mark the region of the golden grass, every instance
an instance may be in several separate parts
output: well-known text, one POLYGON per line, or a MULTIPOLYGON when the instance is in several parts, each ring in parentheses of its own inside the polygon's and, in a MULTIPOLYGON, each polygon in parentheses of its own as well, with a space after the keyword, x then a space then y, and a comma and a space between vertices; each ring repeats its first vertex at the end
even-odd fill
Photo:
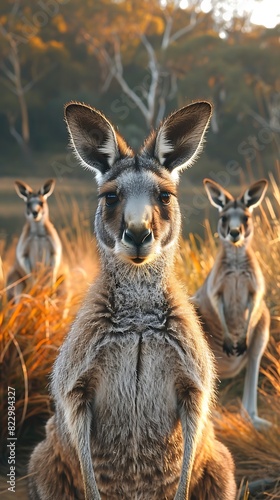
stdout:
MULTIPOLYGON (((13 258, 16 239, 7 249, 4 242, 0 240, 0 252, 3 256, 3 288, 0 294, 0 362, 2 377, 0 408, 2 417, 1 438, 5 438, 7 426, 7 386, 15 387, 16 393, 17 436, 27 437, 29 445, 35 429, 40 428, 51 412, 51 403, 48 390, 49 375, 59 347, 68 331, 89 283, 93 280, 98 268, 98 258, 90 221, 79 208, 76 202, 65 195, 56 201, 63 217, 60 232, 64 250, 64 272, 66 284, 62 292, 52 290, 45 284, 39 281, 22 299, 17 305, 7 301, 4 280, 13 258)), ((259 433, 239 415, 238 391, 242 388, 242 373, 234 382, 229 381, 220 392, 220 401, 223 405, 215 417, 218 437, 228 445, 234 456, 236 464, 236 475, 239 488, 238 498, 245 500, 253 498, 280 498, 280 336, 279 332, 280 312, 280 190, 272 176, 270 193, 256 219, 255 238, 255 248, 266 277, 267 289, 267 301, 272 317, 271 333, 272 338, 262 363, 259 394, 261 415, 275 424, 269 432, 259 433), (267 481, 268 492, 261 491, 267 481)), ((200 286, 213 264, 219 240, 212 234, 209 222, 205 221, 205 238, 191 234, 188 240, 181 240, 181 251, 177 261, 177 272, 191 296, 200 286)))
MULTIPOLYGON (((19 303, 7 302, 6 287, 0 291, 0 362, 2 377, 0 400, 0 407, 3 417, 0 436, 5 437, 7 427, 6 394, 8 386, 16 388, 16 405, 17 427, 19 433, 31 423, 36 416, 45 417, 50 414, 50 400, 47 386, 49 382, 49 375, 58 350, 74 318, 86 289, 96 273, 98 268, 98 260, 95 243, 90 228, 90 224, 72 200, 72 210, 70 201, 63 199, 59 201, 64 207, 68 215, 63 222, 63 226, 60 232, 64 250, 64 264, 62 268, 62 274, 58 280, 55 289, 51 289, 44 278, 39 275, 33 287, 25 293, 19 303)), ((4 252, 3 267, 3 285, 15 251, 15 242, 4 252)), ((0 241, 0 249, 4 247, 4 243, 0 241)))

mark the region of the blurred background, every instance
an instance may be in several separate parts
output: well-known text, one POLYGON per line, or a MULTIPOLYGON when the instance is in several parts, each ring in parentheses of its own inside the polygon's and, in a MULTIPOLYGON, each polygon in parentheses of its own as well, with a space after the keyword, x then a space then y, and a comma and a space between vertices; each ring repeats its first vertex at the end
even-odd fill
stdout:
MULTIPOLYGON (((20 230, 23 222, 23 207, 13 188, 13 178, 24 179, 38 189, 42 179, 53 177, 57 182, 56 194, 63 193, 68 197, 73 196, 83 203, 89 218, 93 212, 96 196, 95 185, 90 176, 78 167, 67 146, 68 140, 63 115, 63 106, 67 101, 74 100, 85 102, 103 111, 119 129, 131 146, 137 150, 152 127, 156 127, 165 116, 175 109, 197 99, 209 99, 214 105, 214 112, 205 150, 198 163, 183 176, 180 188, 181 202, 184 215, 184 236, 200 224, 209 205, 201 190, 202 178, 208 176, 228 187, 245 183, 276 172, 280 146, 280 66, 279 61, 280 27, 280 4, 272 0, 174 0, 18 0, 1 0, 0 25, 0 221, 1 239, 9 239, 20 230)), ((57 213, 54 196, 50 201, 57 213)))
POLYGON ((265 276, 267 290, 266 301, 271 313, 271 341, 263 359, 259 384, 260 415, 274 423, 269 433, 259 433, 238 414, 244 374, 219 385, 220 419, 215 432, 229 446, 235 457, 238 500, 280 498, 279 456, 280 442, 280 193, 279 183, 280 177, 280 2, 274 0, 1 0, 0 15, 0 344, 0 412, 2 416, 0 430, 0 494, 2 499, 10 498, 6 485, 7 450, 5 436, 7 425, 7 409, 6 386, 14 387, 16 391, 17 439, 17 499, 26 500, 26 467, 32 447, 44 436, 44 424, 53 411, 48 389, 49 375, 58 350, 78 310, 90 283, 98 271, 98 257, 93 236, 93 219, 97 193, 92 174, 81 169, 71 154, 63 114, 63 104, 72 100, 82 101, 102 111, 114 123, 130 145, 137 150, 149 132, 170 112, 195 100, 209 100, 215 105, 204 151, 195 165, 181 176, 179 197, 183 216, 183 237, 175 269, 191 295, 200 287, 214 263, 218 242, 216 233, 217 212, 210 204, 202 187, 203 177, 210 177, 237 195, 251 182, 263 177, 269 180, 268 194, 255 217, 254 247, 265 276), (14 260, 16 244, 24 222, 24 204, 14 191, 14 179, 21 179, 37 190, 49 177, 56 180, 55 192, 49 199, 51 220, 58 230, 63 246, 65 289, 56 293, 39 280, 17 304, 6 298, 5 279, 14 260))

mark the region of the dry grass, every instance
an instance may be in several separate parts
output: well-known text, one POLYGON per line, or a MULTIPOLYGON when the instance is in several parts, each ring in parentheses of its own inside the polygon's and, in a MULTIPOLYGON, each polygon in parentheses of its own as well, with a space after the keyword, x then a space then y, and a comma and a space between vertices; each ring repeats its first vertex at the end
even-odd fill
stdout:
MULTIPOLYGON (((64 248, 66 287, 63 293, 56 293, 40 282, 17 304, 7 303, 4 287, 0 293, 0 332, 2 384, 0 407, 2 418, 1 437, 5 438, 7 425, 6 388, 10 386, 16 389, 17 436, 22 444, 21 458, 25 457, 25 446, 29 449, 36 437, 33 429, 42 429, 42 425, 51 413, 51 403, 48 392, 49 375, 59 347, 67 333, 89 283, 93 280, 98 268, 98 259, 89 221, 80 210, 76 203, 66 197, 57 201, 61 214, 67 214, 62 222, 61 236, 64 248)), ((235 458, 237 479, 240 499, 263 498, 275 499, 280 497, 280 336, 279 332, 280 310, 280 190, 272 177, 271 190, 256 221, 255 247, 265 275, 267 284, 267 300, 272 316, 272 339, 263 361, 259 394, 261 415, 274 423, 274 427, 269 432, 259 433, 245 420, 240 417, 238 410, 238 397, 242 387, 242 375, 224 385, 220 393, 220 400, 223 404, 216 418, 217 434, 230 448, 235 458)), ((205 220, 205 238, 192 235, 181 243, 181 252, 177 262, 177 272, 191 295, 200 286, 213 264, 218 242, 210 227, 209 222, 205 220)), ((6 249, 4 241, 0 241, 0 252, 3 256, 3 277, 2 284, 13 257, 15 242, 6 249)), ((25 498, 23 493, 16 498, 25 498)), ((3 439, 3 450, 7 443, 3 439)))
MULTIPOLYGON (((67 333, 89 284, 93 280, 98 268, 98 259, 95 244, 89 222, 78 208, 73 200, 62 199, 58 201, 67 209, 66 213, 71 215, 66 218, 60 233, 64 250, 64 263, 61 276, 58 281, 53 291, 42 277, 38 276, 35 284, 22 298, 18 304, 7 301, 5 287, 0 292, 0 357, 1 379, 0 407, 3 418, 0 434, 2 438, 6 435, 7 423, 6 401, 7 397, 6 390, 8 386, 16 388, 16 412, 18 434, 25 432, 34 421, 34 417, 46 418, 51 413, 50 400, 47 386, 49 381, 48 377, 59 347, 67 333)), ((15 250, 15 241, 8 249, 4 250, 4 242, 0 242, 0 250, 4 253, 3 264, 3 276, 2 285, 4 285, 6 274, 12 262, 15 250)))
MULTIPOLYGON (((232 381, 223 384, 223 388, 220 392, 219 399, 222 404, 216 417, 217 435, 232 451, 236 464, 236 477, 240 488, 238 498, 275 499, 280 499, 280 222, 280 190, 274 178, 271 174, 270 179, 271 188, 261 208, 260 213, 256 217, 254 247, 265 275, 267 291, 266 296, 266 302, 271 312, 271 338, 262 362, 259 390, 259 406, 261 416, 272 422, 274 427, 268 432, 262 433, 258 432, 245 420, 239 414, 239 398, 242 392, 244 374, 241 374, 232 381)), ((189 240, 181 242, 182 251, 178 260, 177 269, 179 276, 184 282, 191 296, 202 283, 213 265, 218 243, 216 235, 212 232, 208 220, 205 220, 205 239, 191 234, 189 240)))

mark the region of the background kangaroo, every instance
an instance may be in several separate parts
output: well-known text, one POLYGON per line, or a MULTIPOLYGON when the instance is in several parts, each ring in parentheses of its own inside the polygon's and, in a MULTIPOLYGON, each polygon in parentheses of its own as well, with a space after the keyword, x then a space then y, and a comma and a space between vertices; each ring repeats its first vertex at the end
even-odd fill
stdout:
POLYGON ((31 499, 88 499, 184 500, 188 498, 203 500, 235 499, 234 465, 229 450, 215 439, 209 413, 213 403, 214 372, 212 355, 204 338, 195 314, 174 274, 174 256, 178 249, 181 220, 177 196, 178 173, 189 165, 198 153, 212 111, 208 102, 198 102, 181 109, 166 119, 158 131, 151 134, 139 154, 135 155, 105 117, 97 111, 87 106, 73 103, 66 107, 65 114, 73 146, 82 164, 96 172, 99 194, 99 202, 95 219, 95 230, 101 257, 101 274, 92 286, 55 363, 52 378, 52 392, 55 403, 55 415, 48 421, 46 439, 35 448, 29 466, 31 499))
MULTIPOLYGON (((41 269, 42 266, 51 270, 52 285, 56 281, 58 270, 61 262, 62 248, 61 241, 55 228, 49 219, 49 212, 47 198, 52 194, 55 184, 55 180, 51 179, 44 183, 38 192, 34 192, 30 186, 21 181, 15 181, 15 188, 18 196, 24 200, 26 204, 26 212, 25 210, 26 223, 24 226, 16 248, 16 258, 13 267, 9 273, 7 279, 7 285, 10 285, 20 279, 41 269)), ((28 283, 32 282, 32 275, 29 279, 25 279, 10 289, 8 294, 9 298, 18 297, 23 291, 28 283)))
POLYGON ((213 267, 206 280, 193 299, 203 323, 203 327, 209 343, 215 354, 219 378, 235 377, 246 364, 246 373, 242 403, 257 428, 266 427, 271 424, 265 420, 258 417, 257 408, 257 387, 260 362, 269 338, 270 314, 263 300, 265 288, 264 278, 251 244, 253 233, 253 224, 252 215, 253 209, 261 203, 267 188, 267 180, 260 180, 251 185, 239 198, 235 198, 217 183, 209 179, 204 179, 204 185, 211 204, 219 210, 218 232, 221 245, 213 267))

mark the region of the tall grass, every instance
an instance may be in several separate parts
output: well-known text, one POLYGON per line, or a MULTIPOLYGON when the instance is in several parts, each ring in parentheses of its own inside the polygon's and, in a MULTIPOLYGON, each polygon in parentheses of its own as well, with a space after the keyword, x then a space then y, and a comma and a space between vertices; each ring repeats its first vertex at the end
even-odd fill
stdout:
MULTIPOLYGON (((0 240, 0 250, 3 257, 3 277, 0 295, 0 362, 2 379, 0 409, 2 417, 1 434, 4 446, 7 426, 7 386, 15 387, 16 393, 17 436, 28 439, 28 444, 34 438, 34 429, 40 429, 52 410, 48 389, 49 375, 60 345, 68 331, 90 282, 94 279, 98 269, 98 258, 90 222, 74 201, 65 197, 56 200, 63 216, 60 232, 64 250, 64 269, 62 274, 66 277, 64 293, 55 292, 40 281, 24 295, 17 305, 7 301, 4 280, 13 258, 16 240, 6 249, 4 242, 0 240)), ((236 461, 236 475, 239 486, 239 498, 276 498, 280 498, 280 360, 280 224, 280 189, 272 176, 270 192, 256 218, 254 246, 266 278, 267 288, 267 303, 270 309, 272 318, 271 330, 272 338, 262 363, 259 394, 261 415, 275 424, 267 433, 258 433, 239 413, 239 396, 243 382, 243 373, 236 379, 223 384, 220 394, 220 408, 216 416, 217 434, 230 448, 236 461), (266 497, 265 488, 270 496, 266 497)), ((216 230, 205 220, 205 238, 193 234, 186 240, 181 240, 181 251, 177 261, 177 273, 188 289, 189 294, 193 294, 202 283, 213 264, 217 250, 218 240, 214 234, 216 230)))
POLYGON ((67 333, 89 284, 93 280, 98 268, 98 259, 95 243, 89 221, 77 206, 74 200, 60 199, 61 213, 65 213, 60 234, 63 246, 64 260, 61 270, 61 275, 57 281, 55 289, 51 289, 47 281, 39 275, 31 289, 24 293, 20 301, 16 303, 7 300, 7 290, 4 286, 7 273, 14 259, 16 239, 6 250, 4 242, 0 242, 3 258, 3 276, 2 283, 3 287, 0 293, 0 361, 1 375, 0 410, 2 417, 2 423, 0 433, 1 441, 5 449, 6 444, 4 438, 7 431, 7 386, 13 387, 16 391, 16 407, 17 429, 19 437, 28 431, 29 426, 33 425, 36 417, 43 419, 50 415, 51 407, 48 389, 49 375, 59 348, 64 338, 67 333))

